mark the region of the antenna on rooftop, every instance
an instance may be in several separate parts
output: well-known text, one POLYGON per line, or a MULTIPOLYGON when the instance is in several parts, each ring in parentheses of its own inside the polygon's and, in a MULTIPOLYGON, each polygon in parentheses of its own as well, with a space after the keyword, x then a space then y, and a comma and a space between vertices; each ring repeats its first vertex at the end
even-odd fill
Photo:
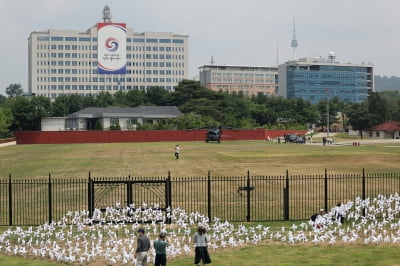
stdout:
POLYGON ((111 12, 110 8, 108 4, 106 4, 103 10, 103 19, 104 23, 110 23, 112 18, 111 12))
POLYGON ((210 64, 213 65, 214 65, 214 59, 212 55, 211 58, 210 64))
POLYGON ((276 64, 278 67, 279 63, 279 44, 277 41, 276 52, 276 64))
POLYGON ((298 47, 298 43, 296 37, 295 21, 295 18, 293 18, 293 38, 291 42, 291 47, 293 48, 294 60, 298 59, 296 57, 296 48, 298 47))

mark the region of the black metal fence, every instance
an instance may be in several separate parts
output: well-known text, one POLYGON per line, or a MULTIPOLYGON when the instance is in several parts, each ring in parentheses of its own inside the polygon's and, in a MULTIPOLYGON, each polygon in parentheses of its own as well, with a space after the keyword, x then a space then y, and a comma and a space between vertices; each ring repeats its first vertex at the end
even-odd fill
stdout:
POLYGON ((353 201, 358 197, 363 199, 375 197, 379 194, 388 195, 400 192, 400 173, 367 173, 363 172, 355 174, 330 174, 326 171, 320 175, 290 175, 287 170, 285 175, 277 176, 255 176, 248 173, 242 176, 212 176, 209 171, 208 176, 192 177, 171 177, 170 173, 163 177, 142 177, 94 178, 90 177, 83 179, 60 179, 49 177, 45 179, 15 179, 10 175, 5 179, 0 179, 0 225, 35 225, 59 220, 69 211, 89 210, 91 214, 95 208, 102 209, 116 204, 140 206, 144 203, 163 209, 180 207, 188 212, 198 212, 208 215, 211 219, 215 217, 232 221, 263 221, 298 220, 308 219, 311 214, 322 208, 329 210, 339 202, 353 201))

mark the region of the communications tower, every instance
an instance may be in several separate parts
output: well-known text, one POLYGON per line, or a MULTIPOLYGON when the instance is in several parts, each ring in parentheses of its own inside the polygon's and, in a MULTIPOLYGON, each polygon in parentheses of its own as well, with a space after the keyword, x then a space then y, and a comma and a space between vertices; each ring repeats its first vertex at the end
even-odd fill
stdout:
POLYGON ((296 54, 296 48, 298 47, 298 43, 296 38, 295 25, 295 17, 293 20, 293 38, 291 42, 291 47, 293 48, 293 52, 294 60, 296 60, 297 59, 296 54))

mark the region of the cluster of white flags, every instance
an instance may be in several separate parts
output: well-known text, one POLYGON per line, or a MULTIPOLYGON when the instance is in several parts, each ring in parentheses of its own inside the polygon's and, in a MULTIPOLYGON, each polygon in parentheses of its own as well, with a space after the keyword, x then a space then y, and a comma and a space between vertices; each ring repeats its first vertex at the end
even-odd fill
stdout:
MULTIPOLYGON (((35 227, 24 228, 18 227, 4 231, 0 236, 0 253, 10 255, 25 256, 48 259, 61 262, 83 264, 88 263, 127 264, 135 263, 134 255, 137 239, 137 231, 140 227, 145 229, 145 233, 152 241, 156 240, 160 232, 166 233, 171 245, 167 248, 167 255, 169 259, 194 253, 192 238, 199 225, 206 226, 210 240, 209 250, 216 250, 246 245, 253 245, 277 241, 291 244, 312 243, 341 244, 346 243, 373 244, 386 243, 400 243, 400 223, 399 219, 400 205, 400 196, 398 194, 387 197, 380 195, 373 199, 362 200, 358 197, 354 202, 342 203, 340 211, 336 207, 319 218, 318 225, 310 220, 274 230, 265 225, 247 226, 242 224, 238 225, 216 218, 211 221, 204 215, 199 213, 188 213, 179 208, 169 209, 164 213, 156 206, 147 205, 122 207, 120 204, 107 208, 105 212, 96 209, 91 218, 88 211, 80 211, 68 212, 60 221, 35 227), (344 222, 337 218, 338 212, 345 217, 344 222)), ((154 261, 155 253, 152 248, 149 252, 148 261, 154 261)))

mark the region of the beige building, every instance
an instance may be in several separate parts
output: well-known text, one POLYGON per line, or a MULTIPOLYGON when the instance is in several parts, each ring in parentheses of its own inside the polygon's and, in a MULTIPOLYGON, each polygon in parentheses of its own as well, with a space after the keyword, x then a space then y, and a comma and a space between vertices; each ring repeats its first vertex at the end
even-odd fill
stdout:
POLYGON ((149 87, 156 86, 162 87, 172 92, 175 86, 183 79, 187 79, 189 75, 188 50, 188 35, 181 35, 168 32, 134 32, 132 28, 126 27, 126 74, 99 74, 97 69, 98 61, 98 55, 97 24, 83 32, 76 30, 54 30, 32 31, 28 39, 28 51, 29 55, 28 70, 28 89, 31 94, 53 98, 65 94, 96 95, 100 92, 108 92, 112 94, 119 90, 128 90, 137 89, 144 90, 149 87))
POLYGON ((243 94, 247 96, 256 95, 260 93, 266 95, 276 95, 278 80, 278 68, 270 67, 233 66, 227 65, 205 65, 200 68, 200 83, 207 88, 214 91, 221 91, 231 93, 236 93, 243 92, 243 94))

